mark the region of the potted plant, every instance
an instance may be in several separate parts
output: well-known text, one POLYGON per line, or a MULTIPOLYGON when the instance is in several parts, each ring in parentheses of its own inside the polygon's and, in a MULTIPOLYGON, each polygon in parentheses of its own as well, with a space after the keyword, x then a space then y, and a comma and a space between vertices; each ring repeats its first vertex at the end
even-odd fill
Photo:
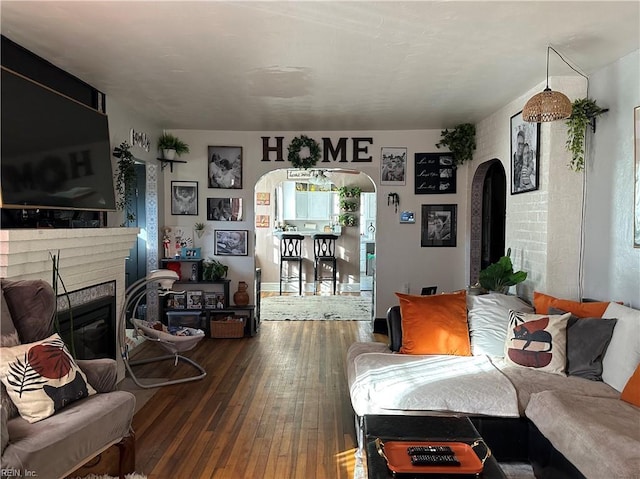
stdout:
POLYGON ((436 144, 436 148, 448 147, 452 154, 454 161, 454 165, 460 165, 467 161, 472 160, 473 152, 476 148, 475 136, 476 132, 475 125, 468 123, 456 125, 452 130, 444 129, 441 133, 442 140, 436 144))
POLYGON ((361 190, 362 189, 356 186, 348 187, 350 186, 344 186, 339 188, 338 193, 339 191, 339 197, 342 198, 355 198, 359 197, 361 190))
POLYGON ((201 238, 204 233, 204 231, 206 227, 204 223, 200 222, 196 222, 194 226, 194 229, 198 237, 201 238))
POLYGON ((229 267, 214 259, 209 257, 203 261, 203 280, 208 281, 213 281, 221 279, 227 276, 228 268, 229 267))
POLYGON ((176 155, 180 156, 183 154, 189 153, 189 145, 171 133, 163 133, 158 140, 158 149, 162 151, 163 158, 170 160, 174 159, 176 155))
POLYGON ((595 100, 584 98, 574 100, 572 107, 572 115, 565 121, 568 128, 566 147, 572 154, 572 158, 569 164, 569 168, 577 172, 584 170, 584 143, 586 130, 587 126, 591 124, 595 132, 595 117, 609 110, 598 106, 595 100))
POLYGON ((115 186, 117 197, 116 207, 124 212, 124 221, 120 226, 126 226, 135 221, 136 217, 134 212, 133 201, 137 179, 135 168, 135 158, 130 150, 133 147, 125 141, 115 148, 112 153, 114 157, 118 158, 117 165, 117 171, 115 177, 116 182, 115 186))
POLYGON ((350 213, 339 214, 338 220, 341 226, 356 226, 357 221, 357 217, 354 214, 350 213))
POLYGON ((515 285, 523 281, 527 278, 527 273, 523 271, 514 272, 512 263, 510 259, 511 248, 509 248, 505 256, 501 257, 497 262, 490 265, 479 273, 479 284, 486 290, 506 294, 511 286, 515 285))

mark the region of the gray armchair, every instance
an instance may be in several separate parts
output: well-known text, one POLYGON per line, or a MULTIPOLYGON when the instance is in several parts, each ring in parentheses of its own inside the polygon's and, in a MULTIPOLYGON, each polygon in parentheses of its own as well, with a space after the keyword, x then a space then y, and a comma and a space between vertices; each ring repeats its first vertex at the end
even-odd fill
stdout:
MULTIPOLYGON (((117 444, 120 450, 120 478, 133 470, 123 470, 123 457, 130 457, 135 448, 131 426, 136 399, 130 392, 116 391, 116 361, 109 359, 75 361, 97 393, 71 403, 47 418, 31 423, 21 417, 3 385, 1 389, 1 424, 2 454, 0 462, 2 470, 12 471, 17 477, 36 476, 42 479, 54 479, 63 478, 111 446, 117 444)), ((0 334, 0 345, 5 347, 36 342, 53 335, 53 313, 55 306, 55 298, 53 290, 49 284, 40 280, 25 280, 17 281, 1 279, 2 304, 0 334)))

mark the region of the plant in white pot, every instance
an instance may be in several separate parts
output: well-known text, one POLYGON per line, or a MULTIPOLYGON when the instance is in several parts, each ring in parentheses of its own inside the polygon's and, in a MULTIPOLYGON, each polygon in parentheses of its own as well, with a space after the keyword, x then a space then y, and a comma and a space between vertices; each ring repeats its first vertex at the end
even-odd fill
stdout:
POLYGON ((175 159, 175 155, 180 156, 183 154, 189 153, 189 145, 171 133, 163 133, 158 140, 158 148, 162 153, 163 158, 169 160, 175 159))

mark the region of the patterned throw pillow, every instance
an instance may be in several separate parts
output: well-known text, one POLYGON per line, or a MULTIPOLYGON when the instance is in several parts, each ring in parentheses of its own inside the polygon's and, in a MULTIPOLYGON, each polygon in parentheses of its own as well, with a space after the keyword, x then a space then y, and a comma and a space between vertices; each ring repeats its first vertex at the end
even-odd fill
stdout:
POLYGON ((87 381, 86 377, 75 362, 57 333, 44 340, 12 347, 1 348, 0 361, 0 380, 5 386, 8 394, 17 407, 21 416, 30 423, 45 419, 72 402, 96 393, 87 381))
POLYGON ((566 330, 567 322, 571 315, 570 313, 559 315, 547 315, 529 314, 510 310, 506 341, 505 342, 505 360, 510 364, 522 367, 534 368, 538 370, 556 374, 564 375, 566 360, 566 330))

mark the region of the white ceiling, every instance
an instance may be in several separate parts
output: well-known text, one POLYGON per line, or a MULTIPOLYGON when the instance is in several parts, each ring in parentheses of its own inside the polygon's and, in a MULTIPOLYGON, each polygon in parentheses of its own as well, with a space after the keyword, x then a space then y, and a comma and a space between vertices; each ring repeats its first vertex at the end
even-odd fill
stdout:
MULTIPOLYGON (((291 131, 338 130, 437 129, 480 120, 545 80, 547 45, 551 44, 582 72, 590 74, 640 47, 640 1, 549 1, 349 2, 307 1, 288 2, 210 1, 185 2, 1 1, 1 34, 98 88, 120 104, 168 129, 291 131)), ((552 52, 549 71, 552 76, 575 74, 552 52)))

